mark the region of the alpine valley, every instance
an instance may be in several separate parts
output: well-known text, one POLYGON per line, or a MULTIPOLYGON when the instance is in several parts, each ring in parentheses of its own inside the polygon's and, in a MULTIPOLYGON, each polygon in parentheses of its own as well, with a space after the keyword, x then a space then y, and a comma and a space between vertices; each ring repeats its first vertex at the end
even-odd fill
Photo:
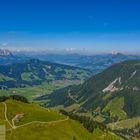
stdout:
MULTIPOLYGON (((136 56, 131 60, 123 61, 121 53, 116 56, 120 58, 119 62, 115 62, 109 67, 110 64, 97 72, 97 75, 90 69, 83 67, 74 66, 70 65, 42 60, 29 56, 20 57, 20 55, 18 55, 20 61, 7 63, 3 64, 1 62, 0 71, 0 112, 1 116, 0 123, 6 126, 7 140, 21 140, 28 139, 35 140, 41 133, 40 140, 46 140, 47 135, 49 140, 60 139, 63 137, 64 140, 90 140, 99 139, 104 140, 139 139, 140 137, 139 133, 140 127, 140 102, 139 104, 140 96, 139 94, 140 90, 140 60, 136 56), (56 133, 58 135, 52 135, 52 133, 56 133), (136 58, 139 60, 132 60, 136 58)), ((2 52, 1 57, 5 59, 8 62, 8 57, 14 57, 16 56, 9 52, 2 52)))

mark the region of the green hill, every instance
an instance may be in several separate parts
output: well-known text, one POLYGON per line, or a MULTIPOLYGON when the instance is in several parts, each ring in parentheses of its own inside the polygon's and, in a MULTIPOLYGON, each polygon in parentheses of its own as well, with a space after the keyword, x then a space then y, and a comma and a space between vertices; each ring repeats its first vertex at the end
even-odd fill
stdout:
POLYGON ((102 120, 106 123, 112 122, 129 118, 135 117, 140 115, 140 93, 139 95, 140 89, 140 61, 126 61, 112 66, 101 73, 98 74, 92 77, 85 82, 81 85, 77 86, 69 87, 59 90, 55 91, 53 94, 49 95, 45 95, 37 99, 42 100, 49 99, 50 101, 43 105, 47 106, 54 107, 62 105, 67 109, 76 113, 86 114, 90 115, 95 118, 102 118, 102 120))
POLYGON ((13 88, 18 87, 22 87, 35 85, 39 85, 44 82, 53 82, 59 80, 83 80, 88 78, 91 74, 91 73, 89 70, 83 69, 76 67, 59 64, 49 62, 45 61, 41 61, 36 59, 34 59, 21 63, 17 63, 13 64, 5 65, 0 66, 0 85, 1 89, 13 88))
POLYGON ((65 116, 55 111, 39 107, 39 106, 32 104, 24 103, 19 101, 13 100, 8 100, 0 103, 0 125, 5 124, 6 126, 6 139, 9 140, 26 140, 24 139, 35 140, 37 139, 42 140, 92 140, 96 139, 105 140, 118 140, 122 139, 110 132, 105 132, 98 128, 95 129, 93 133, 90 133, 77 121, 72 120, 65 116))

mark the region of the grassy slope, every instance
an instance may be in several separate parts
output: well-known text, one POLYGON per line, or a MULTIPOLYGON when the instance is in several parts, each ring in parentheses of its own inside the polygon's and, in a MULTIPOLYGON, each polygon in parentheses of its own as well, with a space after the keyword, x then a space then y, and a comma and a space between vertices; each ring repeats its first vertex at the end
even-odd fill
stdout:
POLYGON ((55 125, 35 124, 30 125, 25 127, 20 128, 16 130, 8 131, 8 135, 7 140, 23 140, 27 139, 32 140, 38 140, 36 139, 43 140, 73 140, 73 136, 74 138, 75 136, 76 140, 112 140, 119 140, 119 138, 113 135, 108 133, 105 137, 105 135, 103 132, 97 129, 95 130, 93 134, 91 134, 86 130, 79 123, 75 121, 69 120, 69 121, 58 123, 60 124, 55 125), (26 137, 25 135, 26 133, 26 137))
POLYGON ((4 120, 4 113, 3 115, 4 110, 4 106, 1 102, 0 105, 0 112, 1 116, 0 114, 0 120, 4 120))
POLYGON ((60 120, 67 118, 63 116, 58 114, 57 112, 46 110, 48 109, 38 107, 37 105, 33 104, 20 103, 17 101, 9 100, 7 101, 6 102, 8 110, 8 113, 7 114, 9 119, 11 120, 17 115, 15 114, 20 114, 24 113, 25 114, 23 118, 17 123, 17 125, 21 125, 32 121, 42 121, 46 122, 60 120))
POLYGON ((5 124, 7 129, 11 128, 10 127, 9 124, 5 121, 4 110, 4 106, 1 102, 0 104, 0 125, 1 125, 5 124))
POLYGON ((116 116, 118 115, 120 118, 118 119, 126 119, 126 114, 123 110, 124 104, 124 98, 122 97, 117 97, 115 98, 108 103, 103 110, 103 113, 105 110, 105 112, 109 110, 111 111, 111 115, 113 116, 117 115, 116 116))
POLYGON ((29 77, 33 74, 29 72, 30 73, 25 72, 21 74, 22 81, 23 80, 27 81, 31 81, 33 80, 29 77))
POLYGON ((8 80, 6 81, 10 80, 14 80, 14 79, 9 77, 2 74, 0 74, 0 83, 1 81, 5 81, 8 80))
MULTIPOLYGON (((131 119, 123 120, 116 123, 115 128, 117 129, 128 128, 132 128, 136 126, 134 125, 138 125, 136 124, 140 123, 140 115, 139 117, 135 117, 131 119)), ((109 124, 109 126, 112 126, 112 124, 109 124)))
MULTIPOLYGON (((105 133, 98 129, 95 130, 92 134, 87 131, 81 124, 76 121, 70 120, 71 119, 62 122, 45 124, 35 123, 21 127, 16 129, 8 130, 7 131, 6 139, 9 140, 26 140, 24 139, 33 140, 73 140, 74 136, 77 140, 97 140, 95 139, 102 140, 120 140, 120 138, 110 133, 105 133)), ((24 124, 27 122, 34 121, 34 120, 39 121, 51 122, 55 120, 61 120, 66 118, 65 116, 61 115, 56 112, 52 111, 50 112, 45 109, 41 108, 36 105, 31 104, 27 104, 16 101, 10 100, 6 101, 6 102, 8 109, 8 119, 11 120, 16 114, 21 113, 25 113, 25 115, 17 125, 24 124)), ((0 113, 1 119, 4 121, 0 121, 0 124, 8 124, 3 120, 4 110, 4 106, 1 102, 0 105, 0 113)), ((9 129, 9 126, 7 125, 6 129, 9 129)))

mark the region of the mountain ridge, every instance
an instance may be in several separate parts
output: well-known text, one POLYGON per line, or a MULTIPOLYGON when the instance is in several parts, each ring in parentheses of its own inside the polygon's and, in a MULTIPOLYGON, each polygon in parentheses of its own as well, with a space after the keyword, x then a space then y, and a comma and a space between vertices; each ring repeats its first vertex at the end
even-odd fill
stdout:
POLYGON ((57 91, 56 91, 50 95, 43 96, 43 99, 50 99, 50 102, 47 104, 51 106, 64 105, 67 109, 67 107, 77 103, 73 101, 76 100, 80 106, 73 110, 70 110, 78 113, 80 112, 83 113, 87 110, 91 112, 93 116, 97 116, 101 114, 105 117, 106 115, 107 117, 112 119, 108 120, 106 118, 106 122, 116 120, 120 120, 133 117, 138 116, 140 115, 140 106, 139 101, 140 97, 139 93, 140 89, 140 84, 139 86, 140 80, 140 63, 139 59, 134 61, 126 61, 112 66, 100 73, 94 76, 93 76, 87 80, 82 84, 75 87, 68 87, 64 89, 66 90, 61 89, 57 91), (57 98, 61 98, 62 95, 63 103, 61 100, 60 104, 58 100, 55 104, 55 101, 57 98), (71 95, 74 100, 70 98, 71 95), (60 92, 61 90, 61 94, 57 94, 60 92))
POLYGON ((139 59, 140 61, 140 56, 138 55, 133 55, 118 53, 114 53, 116 54, 101 54, 89 55, 71 54, 66 54, 68 55, 62 54, 45 54, 39 55, 36 54, 32 55, 28 54, 27 56, 29 56, 33 58, 37 58, 43 60, 47 60, 51 62, 54 62, 62 64, 66 64, 74 66, 76 66, 88 69, 92 71, 94 75, 100 72, 101 72, 110 66, 114 64, 119 63, 123 61, 131 60, 135 60, 139 59))
POLYGON ((6 57, 7 56, 12 56, 13 55, 12 52, 6 49, 0 49, 0 56, 6 57))

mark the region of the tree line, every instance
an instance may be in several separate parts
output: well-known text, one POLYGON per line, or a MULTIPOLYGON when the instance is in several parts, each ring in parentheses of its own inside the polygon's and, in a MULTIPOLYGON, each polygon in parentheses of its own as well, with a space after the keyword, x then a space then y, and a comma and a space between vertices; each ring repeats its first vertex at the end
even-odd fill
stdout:
POLYGON ((27 99, 28 98, 23 97, 25 96, 16 95, 12 95, 10 96, 0 96, 0 102, 3 102, 9 99, 20 101, 25 103, 29 103, 27 99))
POLYGON ((122 137, 127 140, 129 140, 140 139, 140 123, 138 123, 132 128, 125 128, 121 130, 114 130, 114 132, 122 137))
POLYGON ((76 120, 80 122, 84 127, 85 128, 91 133, 93 133, 94 129, 98 128, 105 132, 108 132, 108 130, 106 126, 107 125, 102 124, 104 123, 97 122, 93 120, 89 117, 85 116, 80 116, 70 112, 66 112, 65 110, 60 110, 60 114, 61 113, 64 115, 69 116, 70 119, 76 120))

